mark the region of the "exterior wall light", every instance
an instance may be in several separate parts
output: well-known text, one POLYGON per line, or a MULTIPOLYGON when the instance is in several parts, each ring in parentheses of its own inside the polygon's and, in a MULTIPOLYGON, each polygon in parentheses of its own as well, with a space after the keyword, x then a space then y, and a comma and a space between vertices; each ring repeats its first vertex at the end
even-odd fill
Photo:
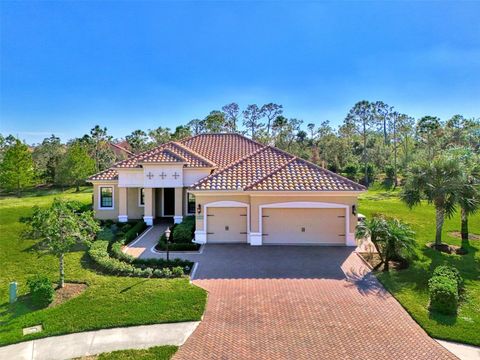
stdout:
POLYGON ((352 214, 355 215, 357 214, 357 210, 356 205, 352 205, 352 214))
POLYGON ((198 204, 197 207, 197 214, 201 214, 201 210, 202 212, 201 208, 201 204, 198 204))

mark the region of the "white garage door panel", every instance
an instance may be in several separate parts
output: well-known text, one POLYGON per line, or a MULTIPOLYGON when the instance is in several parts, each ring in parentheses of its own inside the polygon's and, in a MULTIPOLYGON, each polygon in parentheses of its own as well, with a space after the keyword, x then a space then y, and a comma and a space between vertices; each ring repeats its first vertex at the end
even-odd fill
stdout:
POLYGON ((263 226, 262 228, 264 244, 322 244, 345 245, 345 210, 332 208, 325 209, 311 208, 264 208, 262 214, 263 226))
POLYGON ((247 208, 239 207, 209 207, 207 211, 207 243, 247 243, 247 208))

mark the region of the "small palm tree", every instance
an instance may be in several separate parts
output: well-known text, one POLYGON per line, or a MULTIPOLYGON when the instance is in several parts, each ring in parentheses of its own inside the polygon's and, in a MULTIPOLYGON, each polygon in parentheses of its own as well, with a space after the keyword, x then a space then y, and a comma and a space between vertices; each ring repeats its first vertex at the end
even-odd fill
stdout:
POLYGON ((382 241, 383 242, 386 230, 386 222, 384 216, 376 215, 371 218, 367 218, 363 221, 358 223, 356 228, 355 235, 356 239, 361 240, 370 239, 374 246, 381 259, 381 263, 377 267, 381 265, 384 261, 383 253, 381 245, 382 241))
POLYGON ((415 245, 415 233, 411 230, 410 226, 397 219, 393 219, 387 218, 382 215, 374 215, 371 219, 367 219, 363 222, 358 224, 356 230, 356 239, 363 239, 369 238, 374 245, 380 257, 381 261, 375 268, 375 269, 384 264, 383 271, 389 271, 389 262, 394 259, 406 258, 410 256, 414 253, 415 245))
POLYGON ((389 271, 389 263, 391 259, 407 258, 413 255, 415 251, 416 242, 415 239, 415 232, 411 229, 409 225, 397 219, 388 219, 386 222, 385 232, 386 231, 385 237, 383 242, 384 252, 384 271, 389 271))
POLYGON ((406 182, 400 197, 410 208, 420 204, 422 198, 425 198, 429 203, 434 205, 436 213, 436 223, 435 246, 440 246, 442 242, 441 239, 443 224, 446 216, 450 217, 455 213, 461 187, 462 170, 458 161, 452 158, 444 157, 439 157, 431 161, 420 161, 412 166, 408 174, 406 182))

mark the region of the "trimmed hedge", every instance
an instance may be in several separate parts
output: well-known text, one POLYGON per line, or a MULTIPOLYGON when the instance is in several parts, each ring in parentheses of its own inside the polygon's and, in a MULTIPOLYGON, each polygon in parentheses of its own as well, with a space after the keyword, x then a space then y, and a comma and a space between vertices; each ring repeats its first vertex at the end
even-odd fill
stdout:
MULTIPOLYGON (((146 223, 143 221, 139 221, 129 229, 130 230, 125 231, 125 234, 123 238, 125 239, 124 244, 127 244, 134 240, 137 236, 143 232, 147 227, 146 223)), ((122 231, 124 231, 124 228, 122 228, 122 231)))
POLYGON ((184 268, 180 266, 177 266, 171 269, 168 267, 154 269, 151 267, 139 266, 137 267, 130 263, 118 259, 114 257, 110 257, 108 250, 109 246, 109 241, 100 240, 93 243, 90 248, 88 253, 89 255, 102 271, 110 274, 123 276, 144 277, 157 277, 164 278, 179 277, 184 275, 184 268))
MULTIPOLYGON (((200 245, 195 243, 170 243, 168 249, 169 247, 169 251, 195 251, 199 249, 200 245)), ((167 249, 166 242, 161 241, 156 245, 155 249, 159 251, 166 251, 167 249)))
POLYGON ((462 289, 464 285, 464 281, 458 269, 452 266, 446 265, 442 265, 436 267, 433 273, 433 277, 440 276, 449 278, 453 280, 457 283, 458 290, 460 293, 462 289))
POLYGON ((458 286, 456 280, 449 277, 443 276, 434 276, 429 280, 428 284, 430 296, 430 310, 449 315, 456 314, 457 310, 459 297, 458 292, 458 286))

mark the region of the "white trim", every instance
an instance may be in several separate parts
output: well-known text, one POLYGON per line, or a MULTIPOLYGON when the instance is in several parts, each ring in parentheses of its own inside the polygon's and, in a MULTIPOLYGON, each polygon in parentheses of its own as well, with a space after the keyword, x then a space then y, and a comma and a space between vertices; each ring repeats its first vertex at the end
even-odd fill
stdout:
POLYGON ((115 208, 115 187, 111 185, 108 185, 104 186, 100 185, 98 188, 98 210, 114 210, 115 208), (102 188, 111 188, 112 190, 112 206, 110 207, 103 207, 101 206, 102 202, 101 191, 102 188))
POLYGON ((153 226, 153 218, 155 217, 151 216, 144 216, 143 219, 146 224, 146 225, 151 226, 153 226))
POLYGON ((198 244, 205 244, 206 242, 206 231, 196 230, 194 234, 195 234, 195 237, 194 242, 198 244))
POLYGON ((318 202, 304 201, 299 202, 287 202, 259 205, 259 216, 258 220, 259 224, 259 230, 260 234, 263 234, 263 216, 262 218, 264 208, 328 208, 341 208, 345 210, 345 245, 350 246, 354 246, 351 243, 349 227, 350 225, 350 205, 345 204, 333 203, 318 202))
MULTIPOLYGON (((247 230, 246 228, 247 236, 247 242, 251 241, 250 240, 250 204, 237 201, 215 201, 207 204, 203 204, 203 213, 204 217, 203 222, 203 231, 205 234, 204 240, 206 244, 208 242, 207 237, 207 225, 208 211, 207 213, 209 207, 245 207, 247 210, 247 230)), ((197 231, 195 235, 196 242, 201 243, 197 241, 197 231)))
POLYGON ((144 200, 144 204, 141 204, 141 192, 142 188, 144 190, 146 189, 143 187, 139 187, 137 188, 138 196, 138 207, 143 207, 144 209, 145 205, 145 198, 144 200))
POLYGON ((182 222, 183 220, 183 216, 179 216, 175 215, 174 217, 173 215, 174 223, 175 224, 177 224, 182 222))
POLYGON ((262 245, 262 234, 258 232, 250 232, 249 237, 249 239, 250 245, 254 246, 258 246, 262 245))
POLYGON ((118 221, 121 222, 128 222, 128 215, 119 215, 118 217, 118 221))

